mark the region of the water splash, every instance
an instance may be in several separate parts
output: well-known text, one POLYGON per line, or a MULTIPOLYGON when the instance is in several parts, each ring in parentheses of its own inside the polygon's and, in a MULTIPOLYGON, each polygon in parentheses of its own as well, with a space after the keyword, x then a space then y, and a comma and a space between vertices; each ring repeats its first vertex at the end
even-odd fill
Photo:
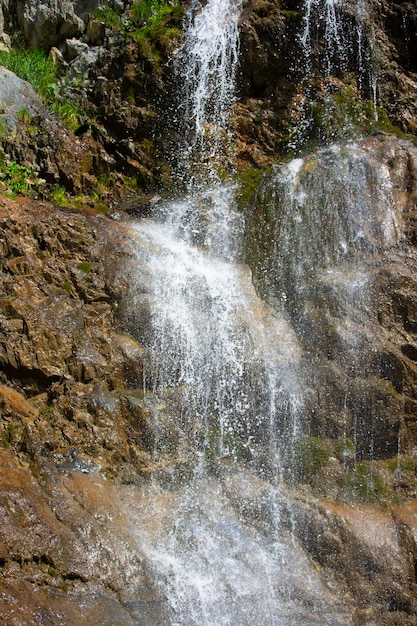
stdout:
MULTIPOLYGON (((243 456, 260 471, 259 460, 264 457, 264 468, 280 472, 278 432, 295 433, 301 399, 296 369, 300 354, 295 335, 286 322, 262 302, 255 292, 248 267, 236 263, 233 252, 225 247, 218 256, 218 240, 212 245, 212 231, 207 227, 205 210, 200 216, 204 227, 199 226, 198 206, 195 201, 193 219, 187 223, 184 219, 191 207, 191 198, 178 203, 170 203, 165 209, 176 225, 151 221, 138 225, 136 235, 140 241, 137 251, 147 250, 147 266, 150 276, 152 307, 151 323, 145 341, 149 351, 148 378, 153 392, 162 399, 170 389, 177 387, 182 407, 182 437, 212 457, 243 456)), ((233 221, 233 205, 229 205, 225 220, 220 222, 223 243, 233 238, 227 230, 242 231, 241 221, 237 215, 233 221)), ((222 197, 221 189, 207 191, 210 201, 222 197)), ((222 205, 212 212, 217 219, 224 209, 222 205)), ((225 188, 226 198, 231 189, 225 188)), ((201 191, 199 198, 207 196, 201 191)))
POLYGON ((307 75, 312 71, 313 65, 313 49, 317 42, 319 31, 323 31, 324 47, 324 69, 326 74, 329 75, 337 68, 340 70, 345 70, 347 66, 347 53, 344 33, 340 17, 340 8, 341 0, 305 0, 304 5, 303 30, 300 37, 305 59, 304 71, 307 75))

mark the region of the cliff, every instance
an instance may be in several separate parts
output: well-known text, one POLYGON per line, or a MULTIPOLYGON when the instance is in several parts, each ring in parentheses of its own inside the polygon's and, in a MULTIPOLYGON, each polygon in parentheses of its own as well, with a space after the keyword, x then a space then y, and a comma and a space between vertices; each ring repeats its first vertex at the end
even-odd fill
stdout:
MULTIPOLYGON (((176 145, 181 138, 172 62, 181 40, 187 2, 174 2, 153 29, 132 12, 132 2, 20 2, 1 0, 0 41, 7 57, 14 46, 40 49, 52 59, 56 71, 53 98, 36 93, 28 82, 0 68, 1 179, 0 216, 0 438, 0 611, 5 624, 165 625, 175 619, 136 530, 137 516, 149 516, 150 532, 161 528, 178 498, 172 483, 173 467, 184 485, 197 467, 197 451, 179 445, 175 390, 168 408, 143 387, 143 367, 147 354, 140 341, 149 317, 146 268, 135 257, 131 216, 145 216, 164 194, 178 194, 176 145), (146 508, 151 475, 161 480, 160 511, 146 508), (166 434, 161 454, 155 459, 155 418, 166 434), (71 103, 72 124, 56 107, 52 112, 52 103, 71 103)), ((240 186, 240 210, 246 222, 244 262, 250 267, 257 292, 291 323, 301 347, 307 394, 305 433, 296 451, 292 479, 281 488, 282 525, 303 547, 325 582, 327 591, 342 603, 340 624, 412 625, 416 620, 417 504, 417 351, 416 216, 417 178, 416 119, 417 54, 416 45, 417 9, 412 2, 369 1, 359 16, 354 2, 343 2, 338 50, 333 49, 320 23, 308 30, 309 73, 305 72, 305 15, 302 2, 249 0, 240 17, 240 57, 236 95, 230 119, 233 136, 217 166, 240 186), (343 256, 338 276, 326 274, 328 256, 338 256, 332 249, 307 257, 302 284, 292 265, 292 251, 284 260, 290 272, 283 278, 276 260, 294 229, 282 212, 280 180, 288 175, 285 164, 298 157, 297 191, 322 194, 304 213, 310 228, 296 244, 307 249, 314 231, 319 239, 331 220, 331 209, 322 223, 323 174, 332 158, 328 145, 342 144, 349 172, 363 172, 369 205, 363 215, 381 226, 358 251, 365 264, 352 267, 343 256), (352 286, 360 270, 369 276, 366 301, 340 290, 341 274, 352 286), (392 238, 379 239, 387 212, 395 226, 392 238), (379 204, 385 184, 390 195, 379 204), (382 184, 375 162, 386 174, 382 184), (284 280, 287 300, 281 301, 284 280)), ((271 497, 268 481, 254 476, 244 453, 237 464, 223 458, 214 460, 212 470, 241 519, 257 520, 271 497)), ((332 170, 332 198, 343 206, 347 185, 339 170, 332 170)), ((306 590, 298 589, 304 607, 310 602, 306 590)), ((364 202, 355 187, 352 204, 364 202)))

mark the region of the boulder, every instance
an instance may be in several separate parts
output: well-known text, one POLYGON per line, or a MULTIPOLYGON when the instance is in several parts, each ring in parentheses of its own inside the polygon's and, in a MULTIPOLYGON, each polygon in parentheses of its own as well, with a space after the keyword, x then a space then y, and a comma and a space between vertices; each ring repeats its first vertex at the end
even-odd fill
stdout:
POLYGON ((85 30, 85 24, 81 18, 75 13, 74 6, 74 2, 63 0, 57 2, 54 0, 46 0, 41 3, 26 0, 25 2, 17 3, 17 13, 19 24, 25 39, 27 45, 31 48, 37 48, 49 51, 51 47, 56 46, 57 47, 64 42, 66 38, 79 37, 85 30))
POLYGON ((26 81, 22 80, 12 72, 0 66, 0 119, 4 120, 9 128, 15 127, 17 123, 17 117, 20 112, 24 110, 31 115, 35 115, 41 112, 44 108, 38 96, 31 85, 26 81))

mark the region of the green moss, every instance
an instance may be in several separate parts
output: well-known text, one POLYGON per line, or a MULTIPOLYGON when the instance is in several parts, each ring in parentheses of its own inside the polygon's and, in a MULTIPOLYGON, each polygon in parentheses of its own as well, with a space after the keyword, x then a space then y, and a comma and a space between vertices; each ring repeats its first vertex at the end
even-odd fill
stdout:
POLYGON ((81 262, 77 264, 77 268, 85 273, 89 273, 91 270, 91 263, 89 262, 81 262))
POLYGON ((281 10, 281 12, 287 19, 292 20, 299 18, 299 12, 295 10, 281 10))
POLYGON ((7 434, 3 431, 1 433, 1 437, 3 448, 7 449, 10 448, 10 442, 7 434))
POLYGON ((228 457, 236 461, 241 460, 243 456, 242 453, 243 449, 241 441, 238 434, 229 432, 224 434, 219 427, 211 427, 197 434, 197 444, 200 450, 204 452, 205 456, 208 461, 214 461, 222 457, 228 457))
MULTIPOLYGON (((63 187, 55 187, 49 195, 49 200, 55 204, 62 207, 69 207, 81 211, 85 210, 90 211, 98 211, 104 214, 109 212, 109 207, 103 200, 100 194, 100 191, 94 192, 90 196, 83 194, 75 196, 69 195, 63 187)), ((100 180, 98 183, 99 190, 101 186, 100 180)))
POLYGON ((386 485, 384 481, 383 476, 378 470, 379 466, 378 462, 365 461, 355 463, 354 469, 346 474, 346 478, 339 495, 339 500, 343 502, 355 502, 370 505, 388 506, 393 504, 396 505, 400 503, 400 497, 394 490, 386 485))
POLYGON ((160 69, 161 58, 168 53, 173 41, 182 37, 181 21, 184 14, 184 8, 179 0, 140 0, 135 2, 130 10, 128 20, 126 15, 121 15, 115 10, 107 6, 101 7, 95 11, 94 17, 102 21, 106 26, 119 33, 127 40, 132 39, 136 42, 143 56, 149 59, 156 69, 160 69))
POLYGON ((350 439, 341 438, 334 441, 332 448, 334 454, 339 461, 344 462, 346 458, 354 456, 355 452, 354 442, 350 439))
POLYGON ((339 139, 354 138, 361 135, 370 135, 382 132, 392 134, 400 138, 416 139, 414 137, 408 136, 399 128, 392 124, 386 111, 380 107, 376 107, 372 101, 362 100, 352 87, 345 85, 343 91, 335 94, 330 94, 321 100, 315 101, 311 104, 311 109, 314 132, 320 140, 334 141, 339 139))
POLYGON ((263 177, 270 169, 247 169, 242 172, 235 178, 240 187, 240 191, 238 198, 239 207, 243 209, 252 203, 255 197, 261 181, 263 177))
POLYGON ((402 473, 409 474, 413 475, 413 476, 417 474, 417 462, 415 459, 405 456, 398 456, 389 460, 387 464, 388 469, 392 472, 396 472, 400 471, 402 473))
POLYGON ((330 446, 328 441, 317 437, 304 436, 299 439, 295 442, 294 450, 295 468, 299 479, 307 482, 311 480, 318 471, 328 463, 330 456, 330 446))

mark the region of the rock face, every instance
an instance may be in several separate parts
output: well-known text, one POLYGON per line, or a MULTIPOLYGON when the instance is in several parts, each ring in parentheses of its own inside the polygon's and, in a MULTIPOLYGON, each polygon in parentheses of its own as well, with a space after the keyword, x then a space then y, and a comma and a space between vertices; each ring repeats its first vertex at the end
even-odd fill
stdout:
MULTIPOLYGON (((319 19, 307 29, 306 3, 287 1, 278 3, 254 1, 248 3, 241 17, 241 67, 240 96, 236 105, 233 122, 240 146, 239 161, 252 167, 262 167, 277 155, 299 148, 306 140, 331 141, 347 133, 351 124, 360 130, 383 129, 383 115, 380 111, 380 123, 375 125, 365 103, 377 98, 378 104, 388 113, 390 122, 406 133, 415 133, 415 62, 412 53, 412 34, 416 21, 415 8, 409 3, 385 3, 379 0, 367 2, 363 14, 358 10, 358 3, 342 2, 336 4, 338 27, 333 44, 326 19, 319 19), (324 113, 331 107, 331 114, 324 113)), ((316 7, 326 13, 320 2, 311 3, 312 16, 316 7)))
POLYGON ((18 113, 24 109, 28 110, 31 115, 35 114, 40 111, 42 105, 32 86, 28 83, 20 79, 12 72, 4 68, 1 68, 0 75, 0 99, 3 109, 2 118, 6 114, 13 117, 13 122, 11 126, 17 123, 16 117, 18 113))
MULTIPOLYGON (((417 321, 416 242, 417 154, 411 135, 416 132, 416 7, 411 2, 368 1, 366 15, 358 15, 352 2, 341 2, 342 45, 357 51, 348 66, 326 44, 321 24, 309 32, 308 60, 302 38, 305 15, 300 1, 249 0, 242 13, 239 91, 230 121, 235 133, 229 165, 239 171, 242 210, 246 219, 246 258, 258 292, 292 324, 303 350, 302 365, 307 397, 303 437, 294 453, 294 483, 282 490, 282 525, 306 551, 330 589, 342 594, 350 612, 345 624, 412 625, 416 619, 417 507, 417 321), (331 198, 321 179, 336 147, 320 147, 335 142, 349 159, 343 172, 332 170, 331 198), (362 216, 346 214, 345 189, 349 189, 362 216), (349 186, 352 170, 371 202, 349 186), (306 251, 302 268, 294 261, 294 249, 306 251), (296 153, 300 158, 285 165, 276 160, 296 153), (304 204, 306 190, 316 197, 315 204, 304 204), (377 160, 386 178, 379 178, 373 165, 377 160), (360 241, 348 248, 355 227, 360 241), (335 203, 344 223, 337 225, 335 203), (293 244, 285 257, 286 237, 293 244), (364 59, 375 61, 361 70, 364 59), (337 270, 329 272, 328 258, 337 270)), ((147 278, 133 253, 128 216, 121 211, 111 219, 98 212, 61 209, 48 202, 0 196, 0 612, 5 624, 158 625, 173 623, 172 610, 142 548, 135 521, 146 513, 150 474, 161 478, 160 511, 168 511, 175 498, 170 471, 176 465, 184 485, 196 466, 197 452, 177 446, 178 417, 143 389, 144 349, 137 339, 149 321, 147 278), (132 314, 127 298, 133 265, 142 289, 132 314), (165 452, 155 461, 153 419, 164 429, 165 452)), ((0 137, 5 159, 31 168, 44 183, 35 192, 42 198, 58 185, 74 195, 105 193, 108 206, 138 210, 138 196, 170 186, 176 129, 170 118, 173 74, 168 58, 178 43, 182 12, 170 17, 171 37, 135 38, 129 30, 132 2, 19 2, 1 1, 0 42, 7 47, 13 34, 53 55, 60 69, 59 94, 72 97, 86 111, 85 122, 72 133, 47 109, 28 84, 0 68, 0 114, 8 130, 0 137), (117 27, 95 10, 104 4, 112 11, 117 27), (125 183, 133 177, 134 185, 126 192, 125 183), (20 114, 28 108, 30 120, 20 114)), ((230 459, 213 459, 211 470, 240 516, 262 526, 270 485, 230 459)))
MULTIPOLYGON (((15 391, 2 387, 3 424, 2 433, 4 444, 41 456, 62 449, 65 457, 82 444, 83 451, 90 440, 92 457, 101 457, 101 467, 135 476, 140 469, 139 456, 146 463, 139 432, 132 434, 132 451, 121 453, 127 433, 124 426, 125 412, 130 415, 129 405, 133 402, 140 414, 140 392, 142 348, 117 330, 112 303, 116 289, 110 286, 105 274, 107 264, 117 263, 118 252, 104 251, 108 241, 102 237, 108 221, 99 214, 86 219, 77 214, 60 213, 47 204, 34 207, 9 201, 2 201, 1 211, 2 227, 1 248, 4 261, 1 274, 2 290, 1 337, 0 358, 3 384, 13 383, 15 391), (125 390, 128 379, 135 390, 131 399, 120 397, 118 389, 125 390), (21 406, 20 420, 16 421, 14 411, 21 406), (34 418, 37 426, 31 434, 29 424, 34 418), (115 426, 116 414, 120 419, 120 432, 115 426), (107 452, 103 457, 101 447, 105 440, 107 452), (125 470, 120 455, 127 454, 125 470), (137 460, 130 464, 129 455, 137 456, 137 460), (103 253, 107 261, 98 261, 103 253)), ((132 416, 132 427, 137 418, 132 416)))
POLYGON ((390 139, 383 139, 330 148, 276 169, 262 182, 248 211, 247 225, 248 241, 247 261, 251 265, 258 288, 278 310, 284 309, 292 320, 309 361, 315 364, 312 388, 317 390, 317 397, 312 399, 309 431, 313 436, 351 437, 355 442, 359 458, 387 458, 414 448, 416 443, 414 419, 415 389, 414 283, 415 253, 414 215, 417 174, 417 152, 412 144, 390 139), (330 397, 327 392, 329 383, 333 390, 330 397))
POLYGON ((26 41, 29 47, 49 50, 52 46, 59 45, 68 38, 81 35, 85 29, 85 25, 82 19, 75 12, 74 2, 56 2, 52 0, 48 0, 41 4, 29 2, 21 2, 17 4, 17 15, 20 27, 21 27, 26 41))

